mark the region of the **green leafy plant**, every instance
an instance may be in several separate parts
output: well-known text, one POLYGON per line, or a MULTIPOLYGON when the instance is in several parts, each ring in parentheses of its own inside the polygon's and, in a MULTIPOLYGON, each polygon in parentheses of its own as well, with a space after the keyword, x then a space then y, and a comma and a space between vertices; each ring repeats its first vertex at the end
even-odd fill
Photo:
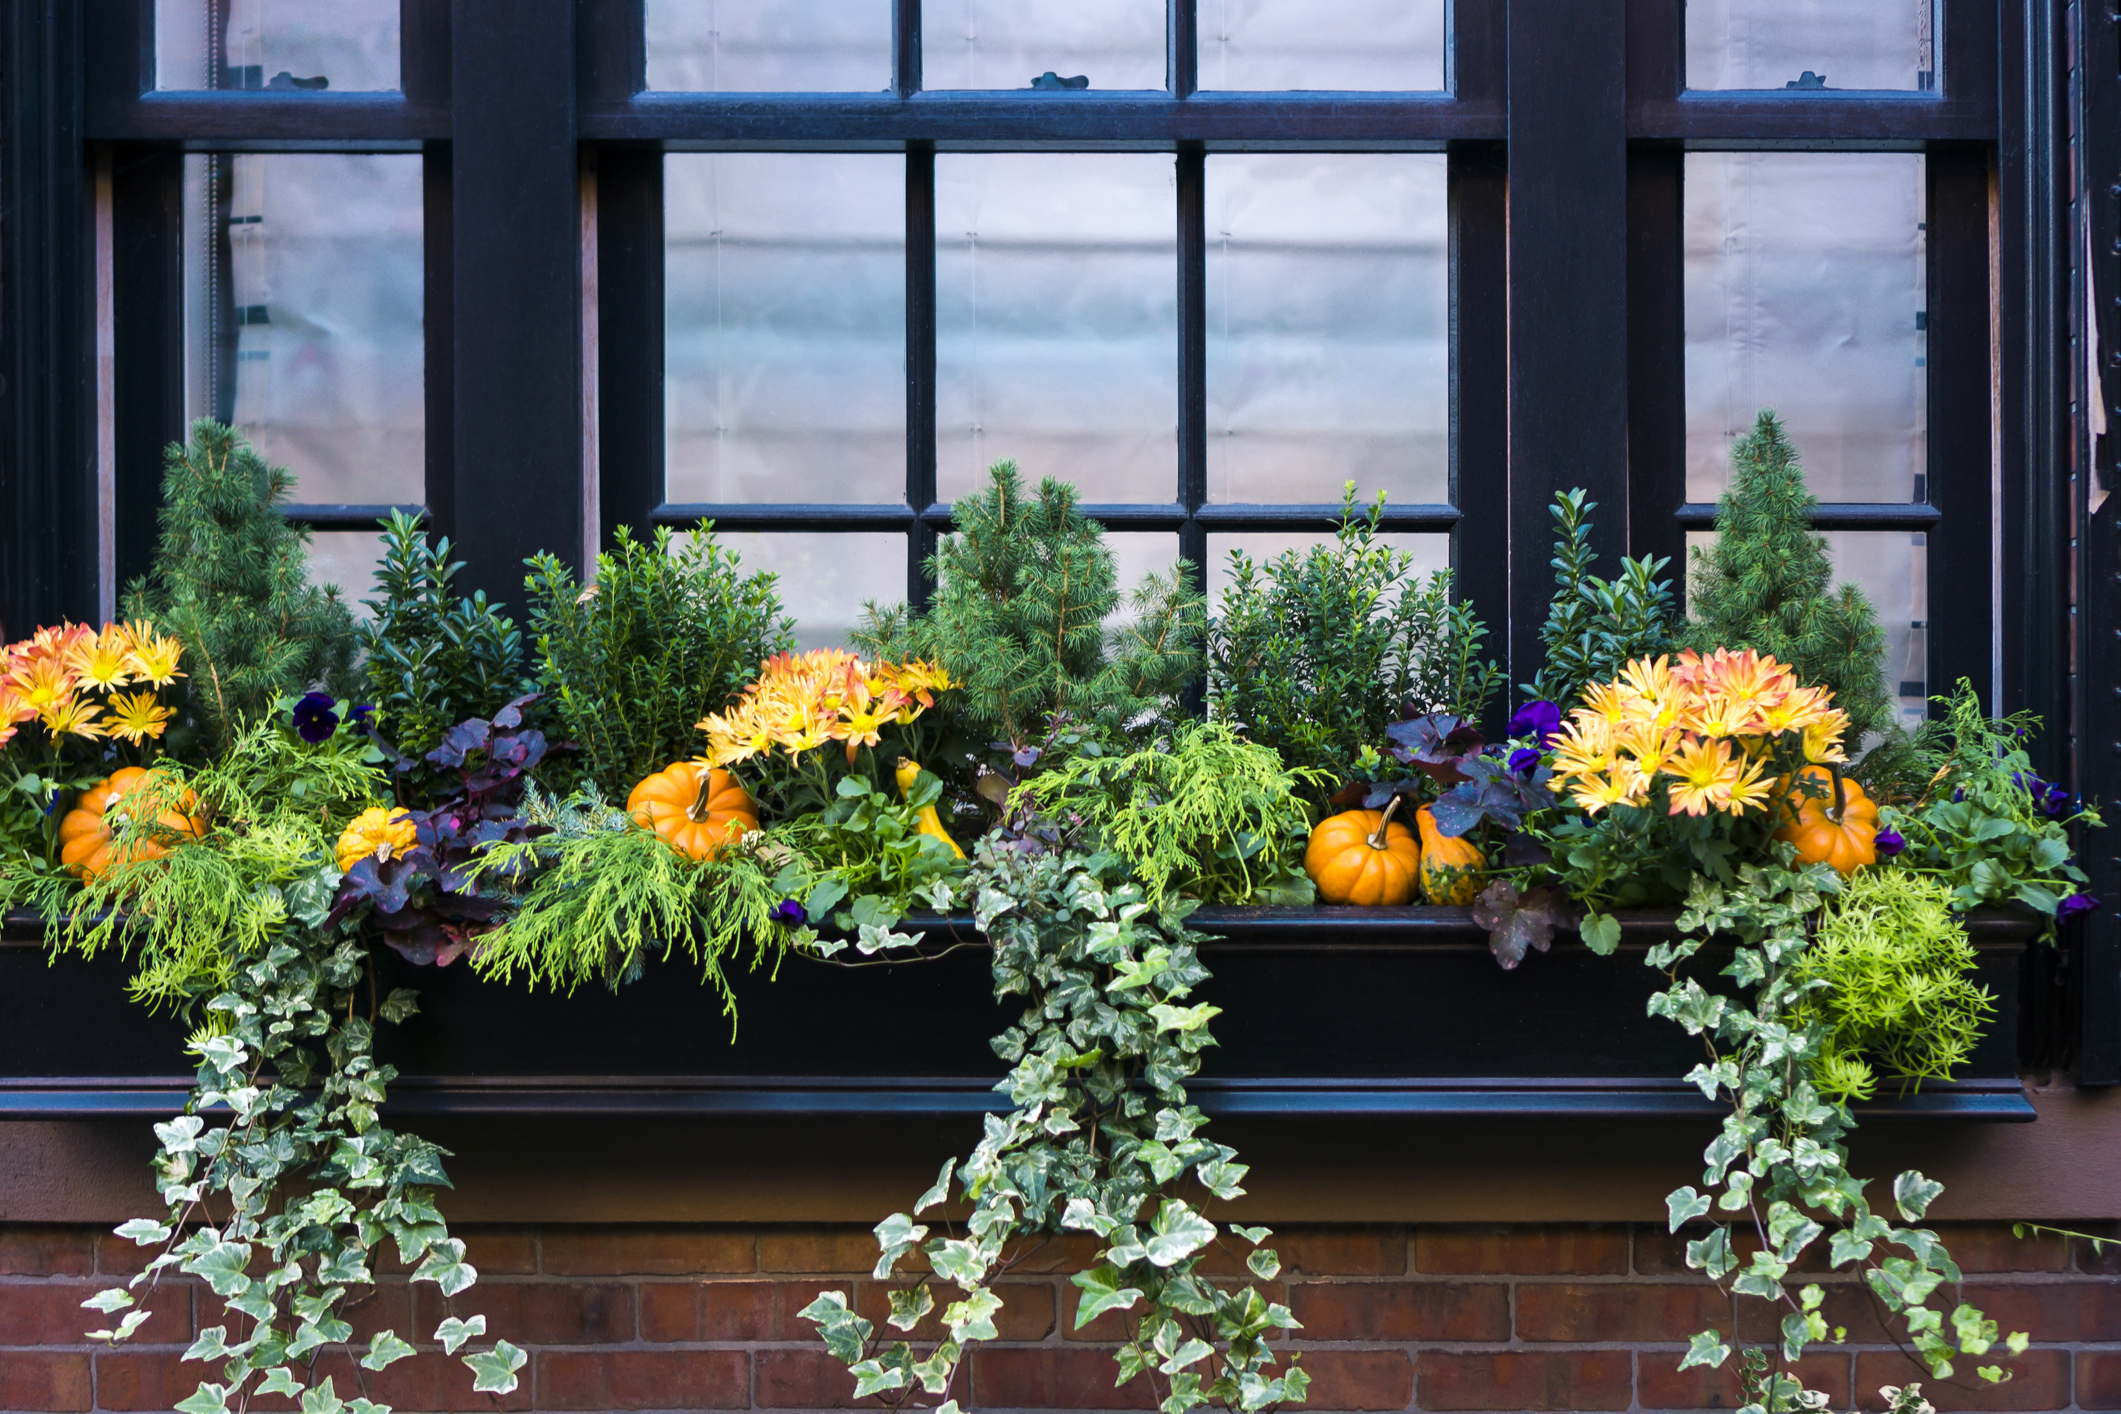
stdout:
POLYGON ((887 1281, 917 1251, 926 1270, 890 1294, 889 1328, 909 1333, 935 1308, 942 1288, 944 1337, 922 1352, 856 1313, 845 1291, 825 1291, 805 1309, 831 1354, 851 1367, 856 1397, 878 1396, 896 1408, 933 1396, 938 1414, 958 1414, 957 1376, 969 1347, 998 1335, 994 1318, 1005 1299, 995 1280, 1064 1232, 1091 1233, 1100 1244, 1093 1266, 1077 1273, 1076 1329, 1116 1312, 1127 1333, 1118 1353, 1119 1384, 1146 1377, 1164 1414, 1181 1414, 1204 1403, 1251 1411, 1304 1398, 1309 1377, 1295 1362, 1276 1375, 1268 1337, 1296 1325, 1287 1309, 1249 1283, 1224 1287, 1202 1271, 1203 1258, 1231 1235, 1245 1244, 1244 1267, 1263 1283, 1280 1273, 1266 1228, 1220 1227, 1200 1209, 1200 1195, 1234 1200, 1245 1171, 1231 1148, 1202 1137, 1206 1121, 1185 1093, 1218 1008, 1187 1000, 1208 975, 1198 961, 1195 935, 1150 907, 1114 857, 1019 852, 982 840, 974 867, 975 917, 993 944, 995 994, 1023 998, 1022 1020, 994 1039, 995 1051, 1014 1068, 1001 1085, 1013 1108, 987 1118, 984 1138, 964 1161, 946 1160, 935 1184, 914 1206, 879 1223, 876 1280, 887 1281), (965 1226, 914 1220, 954 1196, 971 1210, 965 1226))
POLYGON ((1656 657, 1673 648, 1676 607, 1670 583, 1655 577, 1668 561, 1661 558, 1622 558, 1620 576, 1608 582, 1590 572, 1597 556, 1590 546, 1591 513, 1597 506, 1581 488, 1558 494, 1550 511, 1556 524, 1554 565, 1556 587, 1541 634, 1545 652, 1539 674, 1521 689, 1529 699, 1566 706, 1574 702, 1589 683, 1611 680, 1629 661, 1656 657))
POLYGON ((1051 771, 1032 776, 1016 790, 1011 804, 1031 804, 1048 817, 1081 821, 1087 839, 1124 859, 1153 907, 1169 907, 1182 897, 1205 903, 1312 903, 1316 893, 1300 865, 1311 818, 1296 789, 1326 784, 1323 772, 1285 767, 1274 749, 1242 740, 1226 722, 1182 724, 1141 750, 1124 755, 1080 755, 1051 771))
MULTIPOLYGON (((447 536, 431 543, 415 517, 395 510, 383 525, 384 548, 376 573, 380 597, 363 602, 372 616, 360 625, 367 693, 395 744, 409 758, 417 759, 438 745, 447 729, 468 718, 487 718, 511 700, 536 690, 524 671, 522 634, 480 590, 467 597, 456 594, 451 582, 463 565, 450 559, 452 546, 447 536)), ((400 780, 401 804, 428 803, 437 782, 418 769, 400 780)))
POLYGON ((668 528, 658 527, 651 542, 639 542, 621 527, 613 549, 598 556, 596 584, 583 590, 567 567, 548 553, 530 561, 531 625, 537 636, 540 684, 567 740, 577 748, 575 780, 595 784, 607 798, 622 800, 646 776, 699 753, 696 724, 745 687, 765 659, 792 646, 792 621, 783 614, 772 573, 741 574, 739 557, 714 540, 711 522, 704 522, 686 544, 675 548, 668 528))
POLYGON ((921 615, 871 602, 853 646, 879 659, 939 661, 964 688, 958 708, 973 733, 1013 745, 1038 740, 1055 712, 1117 732, 1165 721, 1177 714, 1182 694, 1200 677, 1204 604, 1182 561, 1169 576, 1146 575, 1132 597, 1133 619, 1123 626, 1106 626, 1121 601, 1114 562, 1099 526, 1079 513, 1073 487, 1049 477, 1028 497, 1014 461, 991 467, 989 489, 954 502, 956 532, 944 539, 929 564, 938 586, 932 605, 921 615))
POLYGON ((166 451, 157 547, 149 574, 127 587, 126 617, 150 620, 182 642, 189 679, 180 724, 170 735, 170 749, 195 760, 210 759, 279 700, 319 685, 336 696, 350 696, 356 682, 354 624, 336 589, 309 584, 306 548, 311 534, 279 513, 293 486, 290 472, 265 462, 230 428, 205 418, 191 424, 189 445, 172 443, 166 451))
POLYGON ((1822 1094, 1842 1102, 1873 1097, 1880 1072, 1915 1086, 1925 1079, 1944 1080, 1969 1057, 1994 1006, 1993 997, 1972 980, 1978 957, 1954 913, 1951 892, 1936 880, 1902 870, 1862 869, 1822 905, 1812 943, 1790 971, 1798 994, 1790 1009, 1792 1026, 1822 1029, 1812 1077, 1822 1094))
MULTIPOLYGON (((1985 1355, 1999 1345, 2016 1355, 2029 1344, 2023 1332, 2001 1339, 1996 1324, 1971 1305, 1931 1305, 1938 1292, 1962 1277, 1936 1233, 1916 1226, 1943 1188, 1914 1170, 1899 1174, 1890 1189, 1902 1226, 1870 1207, 1865 1181, 1848 1172, 1845 1139, 1854 1124, 1845 1106, 1828 1100, 1814 1079, 1830 1028, 1805 1014, 1821 984, 1808 967, 1811 920, 1841 881, 1826 865, 1792 870, 1787 846, 1776 846, 1767 863, 1742 864, 1735 884, 1697 879, 1678 922, 1682 938, 1651 947, 1645 962, 1665 974, 1670 986, 1650 999, 1650 1014, 1667 1017, 1701 1040, 1709 1055, 1687 1077, 1712 1099, 1726 1098, 1731 1110, 1704 1155, 1703 1190, 1682 1186, 1666 1199, 1673 1233, 1714 1213, 1732 1215, 1691 1231, 1685 1260, 1733 1297, 1763 1300, 1779 1311, 1781 1338, 1772 1369, 1753 1372, 1766 1411, 1823 1408, 1824 1397, 1805 1391, 1792 1369, 1810 1344, 1828 1338, 1819 1284, 1795 1285, 1791 1275, 1823 1239, 1830 1268, 1853 1268, 1932 1374, 1949 1379, 1955 1357, 1985 1355), (1742 989, 1738 997, 1712 990, 1682 971, 1712 937, 1728 935, 1737 945, 1724 973, 1742 989), (1739 1225, 1756 1241, 1748 1257, 1732 1229, 1739 1225)), ((1721 1366, 1732 1354, 1719 1329, 1695 1333, 1680 1367, 1721 1366)), ((1976 1369, 1991 1383, 2009 1378, 2001 1364, 1976 1369)))
POLYGON ((1811 513, 1818 503, 1807 487, 1797 453, 1772 411, 1761 411, 1752 432, 1732 445, 1732 476, 1718 507, 1715 545, 1693 551, 1690 608, 1697 621, 1687 633, 1688 643, 1705 651, 1715 647, 1755 648, 1793 666, 1805 683, 1828 685, 1853 724, 1852 741, 1893 725, 1884 669, 1885 638, 1872 605, 1859 587, 1847 583, 1831 590, 1832 572, 1824 538, 1810 531, 1811 513))
POLYGON ((942 781, 924 768, 901 799, 858 773, 840 778, 833 799, 821 809, 792 818, 776 832, 801 855, 781 876, 782 894, 799 899, 812 920, 830 921, 843 930, 890 928, 921 903, 944 912, 952 896, 952 884, 964 875, 965 861, 942 840, 921 830, 922 812, 942 798, 942 781))
POLYGON ((1332 543, 1285 552, 1262 564, 1241 550, 1230 553, 1231 580, 1208 631, 1209 703, 1214 717, 1239 724, 1251 739, 1278 751, 1288 764, 1325 773, 1327 794, 1356 773, 1362 750, 1381 740, 1388 724, 1403 716, 1442 712, 1477 719, 1505 678, 1500 667, 1479 657, 1487 629, 1469 602, 1452 602, 1452 575, 1442 570, 1423 581, 1410 554, 1380 541, 1384 495, 1362 513, 1351 481, 1345 488, 1342 522, 1332 543))

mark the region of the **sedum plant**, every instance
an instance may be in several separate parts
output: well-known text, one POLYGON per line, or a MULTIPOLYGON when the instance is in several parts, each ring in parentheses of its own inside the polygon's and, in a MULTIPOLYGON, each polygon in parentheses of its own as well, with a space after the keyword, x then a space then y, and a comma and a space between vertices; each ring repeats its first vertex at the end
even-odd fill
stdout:
MULTIPOLYGON (((1231 1148, 1202 1137, 1206 1121, 1185 1093, 1218 1008, 1186 1000, 1208 974, 1197 959, 1197 936, 1150 906, 1113 857, 1018 852, 989 839, 978 846, 972 881, 976 921, 993 945, 995 994, 1023 998, 1022 1019, 994 1039, 995 1051, 1014 1068, 999 1086, 1014 1108, 987 1118, 984 1137, 962 1163, 950 1159, 913 1209, 879 1223, 876 1280, 887 1281, 917 1252, 925 1269, 909 1287, 891 1291, 887 1332, 855 1312, 845 1291, 825 1291, 804 1310, 833 1356, 850 1365, 856 1397, 879 1396, 894 1408, 928 1407, 959 1414, 958 1375, 971 1346, 995 1338, 1003 1298, 994 1281, 1054 1237, 1080 1231, 1099 1241, 1095 1265, 1075 1275, 1077 1330, 1110 1311, 1124 1323, 1126 1338, 1117 1355, 1120 1384, 1146 1378, 1164 1414, 1211 1404, 1248 1411, 1303 1399, 1309 1379, 1293 1357, 1278 1374, 1268 1339, 1297 1325, 1288 1311, 1248 1282, 1225 1287, 1202 1272, 1203 1257, 1235 1237, 1250 1276, 1271 1282, 1280 1270, 1265 1228, 1220 1227, 1201 1211, 1201 1198, 1234 1199, 1245 1171, 1231 1148), (896 1333, 912 1331, 941 1301, 946 1336, 922 1352, 896 1333), (915 1219, 954 1198, 971 1210, 963 1227, 915 1219)), ((911 945, 911 938, 865 932, 864 950, 911 945)))

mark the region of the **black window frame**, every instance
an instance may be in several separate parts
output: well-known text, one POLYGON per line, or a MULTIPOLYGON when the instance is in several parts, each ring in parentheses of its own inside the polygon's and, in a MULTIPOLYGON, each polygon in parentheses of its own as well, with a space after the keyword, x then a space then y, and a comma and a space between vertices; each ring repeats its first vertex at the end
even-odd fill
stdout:
MULTIPOLYGON (((895 0, 892 88, 878 93, 776 95, 646 92, 642 0, 402 0, 399 92, 155 91, 151 0, 27 0, 0 17, 0 271, 0 503, 12 517, 0 579, 0 628, 94 612, 97 575, 96 173, 108 170, 114 357, 107 391, 117 580, 146 566, 163 444, 182 432, 180 176, 187 151, 419 152, 425 163, 427 519, 456 538, 472 583, 514 599, 524 556, 708 515, 726 530, 905 533, 908 595, 925 596, 924 562, 951 513, 936 497, 933 155, 954 150, 1121 150, 1171 152, 1177 165, 1178 495, 1171 503, 1089 507, 1112 530, 1166 532, 1202 571, 1211 532, 1331 529, 1338 507, 1207 503, 1203 163, 1221 151, 1443 151, 1449 159, 1450 503, 1388 507, 1390 529, 1450 533, 1458 590, 1480 604, 1516 683, 1530 679, 1548 592, 1551 495, 1580 484, 1599 502, 1598 551, 1682 557, 1685 530, 1708 525, 1714 508, 1685 503, 1681 212, 1684 153, 1712 149, 1906 150, 1927 158, 1928 465, 1922 502, 1822 506, 1821 528, 1926 532, 1932 585, 1926 644, 1930 690, 1970 677, 1996 710, 2036 709, 2050 721, 2041 766, 2109 803, 2121 789, 2121 751, 2110 741, 2116 679, 2114 510, 2090 518, 2081 494, 2096 454, 2084 418, 2082 250, 2121 255, 2113 21, 2018 0, 1946 0, 1938 42, 1941 87, 1903 92, 1684 90, 1683 0, 1454 0, 1443 93, 1196 92, 1196 0, 1168 0, 1164 92, 921 91, 920 0, 895 0), (903 503, 852 506, 671 504, 663 498, 661 155, 668 150, 868 150, 906 155, 907 453, 903 503), (583 193, 594 192, 594 397, 584 396, 583 193), (594 478, 600 523, 584 526, 584 477, 594 478)), ((2121 932, 2111 913, 2084 929, 2063 977, 2084 1019, 2077 1060, 2086 1077, 2121 1083, 2121 932)), ((320 530, 366 529, 387 506, 300 505, 291 516, 320 530)), ((2121 906, 2121 854, 2093 848, 2094 890, 2121 906)), ((2121 362, 2111 299, 2100 304, 2107 369, 2121 362)))

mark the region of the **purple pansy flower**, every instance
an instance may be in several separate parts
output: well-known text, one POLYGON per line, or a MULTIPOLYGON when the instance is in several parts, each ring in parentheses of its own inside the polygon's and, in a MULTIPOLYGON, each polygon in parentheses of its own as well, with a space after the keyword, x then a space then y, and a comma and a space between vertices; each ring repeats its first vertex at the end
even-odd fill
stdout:
POLYGON ((1874 845, 1878 854, 1888 857, 1896 856, 1906 848, 1906 840, 1898 831, 1887 828, 1878 831, 1874 838, 1874 845))
POLYGON ((2075 917, 2096 910, 2100 905, 2096 898, 2088 894, 2080 892, 2066 897, 2058 904, 2055 915, 2058 922, 2066 922, 2075 917))
POLYGON ((1538 750, 1528 747, 1520 747, 1511 752, 1507 761, 1508 770, 1523 776, 1530 773, 1540 764, 1541 754, 1538 750))
POLYGON ((325 692, 310 692, 297 701, 292 710, 292 722, 297 735, 304 741, 313 745, 322 743, 331 737, 338 727, 340 719, 335 711, 335 699, 325 692))
POLYGON ((1551 701, 1535 700, 1520 707, 1507 724, 1506 735, 1512 738, 1536 737, 1543 746, 1559 734, 1561 722, 1560 708, 1551 701))
POLYGON ((793 898, 784 898, 771 911, 772 919, 785 927, 797 927, 807 922, 807 912, 802 903, 793 898))
POLYGON ((356 727, 365 728, 376 711, 375 704, 362 703, 353 707, 350 714, 350 720, 356 727))

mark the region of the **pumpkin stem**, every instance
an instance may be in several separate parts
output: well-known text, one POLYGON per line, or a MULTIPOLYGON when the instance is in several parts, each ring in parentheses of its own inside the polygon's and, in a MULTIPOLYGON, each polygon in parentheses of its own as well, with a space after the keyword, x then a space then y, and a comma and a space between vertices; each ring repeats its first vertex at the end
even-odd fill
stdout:
POLYGON ((1405 797, 1395 794, 1388 803, 1375 830, 1369 837, 1368 842, 1370 848, 1381 851, 1385 849, 1387 830, 1393 815, 1405 797))
POLYGON ((1837 825, 1841 823, 1846 809, 1846 798, 1842 774, 1837 765, 1830 764, 1828 768, 1834 785, 1834 804, 1828 815, 1837 825))
POLYGON ((698 789, 694 800, 685 811, 686 818, 694 824, 704 823, 709 817, 708 805, 712 782, 712 770, 702 770, 698 777, 698 789))

